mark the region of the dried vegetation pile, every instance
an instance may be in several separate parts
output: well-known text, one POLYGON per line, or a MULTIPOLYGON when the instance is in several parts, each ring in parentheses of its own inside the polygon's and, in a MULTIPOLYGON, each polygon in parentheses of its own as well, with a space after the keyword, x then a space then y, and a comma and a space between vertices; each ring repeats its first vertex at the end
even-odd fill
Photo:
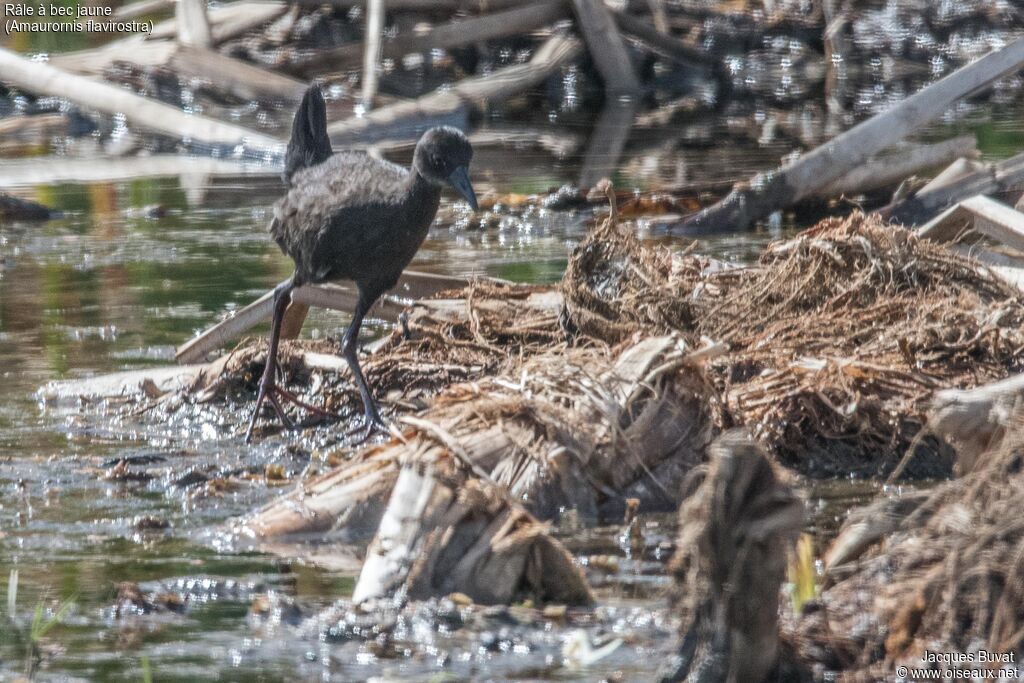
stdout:
MULTIPOLYGON (((701 336, 726 344, 730 352, 711 362, 711 372, 722 407, 721 426, 744 425, 787 464, 818 475, 872 474, 891 469, 920 429, 927 402, 938 388, 973 386, 1006 376, 1021 367, 1018 351, 1024 347, 1024 310, 1018 292, 965 258, 870 216, 856 214, 845 219, 829 219, 790 240, 771 245, 752 268, 730 268, 691 254, 671 256, 667 250, 642 248, 635 238, 605 227, 585 241, 572 257, 562 286, 570 325, 587 336, 614 344, 635 334, 676 330, 694 340, 701 336)), ((921 448, 930 456, 916 459, 917 475, 947 473, 952 457, 935 440, 927 440, 921 448)))
MULTIPOLYGON (((1019 516, 1020 501, 1024 499, 1024 413, 1018 409, 1006 426, 1006 436, 982 456, 973 472, 907 501, 887 538, 857 559, 830 568, 830 574, 839 579, 820 596, 819 607, 804 614, 791 634, 800 658, 817 666, 846 672, 844 680, 883 680, 901 663, 920 668, 924 652, 976 653, 980 647, 994 653, 1019 653, 1024 651, 1024 570, 1024 521, 1019 516)), ((1000 668, 1000 663, 960 665, 969 668, 1000 668)), ((868 507, 875 521, 885 500, 868 507)), ((858 530, 849 523, 839 539, 858 530)))

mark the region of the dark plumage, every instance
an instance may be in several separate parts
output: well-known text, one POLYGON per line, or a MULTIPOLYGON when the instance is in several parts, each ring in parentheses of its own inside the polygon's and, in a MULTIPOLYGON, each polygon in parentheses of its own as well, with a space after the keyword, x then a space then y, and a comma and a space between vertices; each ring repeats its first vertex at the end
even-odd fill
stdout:
POLYGON ((294 396, 275 386, 274 373, 281 320, 295 286, 334 280, 354 280, 360 296, 344 339, 343 350, 361 394, 367 436, 383 424, 359 365, 355 346, 363 317, 381 295, 394 286, 424 240, 439 206, 441 189, 446 183, 459 191, 476 211, 476 199, 467 174, 473 151, 463 133, 449 126, 427 130, 416 146, 411 170, 355 152, 332 153, 326 127, 326 108, 318 87, 309 88, 297 110, 286 155, 285 178, 291 188, 275 206, 270 231, 280 248, 296 262, 294 276, 275 290, 275 307, 267 366, 260 384, 256 408, 246 436, 249 440, 263 400, 269 398, 282 421, 289 425, 276 393, 294 401, 294 396))

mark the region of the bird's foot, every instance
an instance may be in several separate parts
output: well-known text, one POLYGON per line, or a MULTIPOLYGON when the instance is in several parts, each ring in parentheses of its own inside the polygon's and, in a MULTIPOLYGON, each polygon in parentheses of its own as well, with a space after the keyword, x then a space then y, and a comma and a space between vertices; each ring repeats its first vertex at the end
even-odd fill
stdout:
POLYGON ((286 400, 301 408, 322 418, 337 419, 337 415, 330 411, 311 405, 300 399, 293 393, 279 386, 275 383, 258 396, 257 403, 248 427, 245 438, 246 443, 251 442, 254 429, 264 398, 269 400, 285 430, 290 431, 296 428, 295 422, 288 416, 283 407, 281 399, 286 400))
POLYGON ((356 437, 351 441, 352 445, 361 444, 377 433, 390 433, 390 428, 375 411, 373 412, 368 412, 362 416, 354 426, 345 432, 346 437, 356 437))

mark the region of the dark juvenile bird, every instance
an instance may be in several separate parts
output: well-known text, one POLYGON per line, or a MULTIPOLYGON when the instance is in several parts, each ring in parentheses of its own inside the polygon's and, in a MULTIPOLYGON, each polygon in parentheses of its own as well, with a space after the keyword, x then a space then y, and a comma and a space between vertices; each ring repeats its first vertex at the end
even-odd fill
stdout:
POLYGON ((285 159, 285 179, 289 186, 287 194, 275 205, 270 231, 277 244, 295 263, 294 275, 275 289, 273 322, 266 366, 260 382, 256 406, 245 437, 249 440, 264 400, 268 398, 285 426, 292 426, 280 403, 280 396, 309 409, 286 390, 276 386, 276 358, 282 320, 295 288, 305 284, 337 280, 353 280, 359 293, 352 320, 343 338, 343 351, 362 398, 364 438, 385 427, 357 359, 357 340, 363 317, 382 294, 393 287, 423 242, 439 206, 441 190, 446 184, 455 188, 476 211, 477 201, 467 173, 473 150, 463 132, 447 126, 429 129, 417 143, 410 170, 354 151, 333 154, 327 132, 325 103, 318 86, 309 87, 296 113, 285 159))

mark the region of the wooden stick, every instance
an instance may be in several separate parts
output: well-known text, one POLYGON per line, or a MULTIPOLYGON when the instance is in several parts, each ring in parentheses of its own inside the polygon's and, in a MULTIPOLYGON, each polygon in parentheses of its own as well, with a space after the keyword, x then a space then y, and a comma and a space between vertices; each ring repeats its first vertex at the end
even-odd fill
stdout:
POLYGON ((328 131, 335 143, 344 144, 346 139, 361 138, 365 140, 372 132, 402 123, 427 120, 468 108, 477 107, 486 102, 501 100, 538 84, 580 54, 581 46, 576 39, 560 33, 552 36, 537 50, 529 63, 506 67, 486 76, 463 79, 444 91, 439 89, 412 101, 403 102, 381 108, 361 117, 354 117, 328 125, 328 131))
POLYGON ((1024 183, 1024 152, 1003 161, 983 167, 939 188, 926 193, 919 193, 911 199, 907 199, 879 210, 879 214, 893 221, 909 225, 918 225, 926 222, 948 207, 977 195, 989 195, 1007 191, 1024 183))
MULTIPOLYGON (((208 17, 211 27, 211 36, 213 45, 218 45, 226 41, 244 34, 275 19, 287 10, 288 6, 285 2, 261 1, 231 3, 209 12, 208 17)), ((174 20, 158 23, 146 38, 150 40, 155 40, 174 37, 178 31, 174 20)))
MULTIPOLYGON (((566 16, 569 8, 560 0, 544 0, 524 6, 440 25, 423 34, 400 35, 396 39, 384 42, 380 54, 384 58, 399 58, 407 54, 427 51, 431 49, 446 49, 488 40, 526 33, 544 27, 566 16)), ((365 52, 363 45, 355 44, 318 52, 305 61, 290 64, 286 67, 288 71, 308 77, 325 70, 342 70, 354 66, 365 52)))
POLYGON ((644 20, 628 13, 620 11, 614 11, 613 16, 618 27, 622 32, 632 36, 658 52, 678 62, 695 69, 704 70, 709 64, 714 71, 720 68, 720 63, 705 52, 692 47, 681 40, 669 34, 660 32, 657 28, 644 20))
MULTIPOLYGON (((271 319, 273 304, 273 291, 271 290, 229 318, 209 328, 178 348, 176 354, 176 360, 180 365, 199 361, 212 351, 221 347, 261 322, 271 319)), ((397 286, 373 309, 373 315, 393 319, 406 307, 408 299, 423 298, 444 290, 463 288, 469 283, 466 279, 450 277, 414 271, 406 271, 402 275, 397 286)), ((298 288, 293 294, 294 306, 313 306, 351 312, 356 302, 357 294, 355 289, 350 283, 328 283, 320 285, 308 285, 298 288)), ((301 320, 297 326, 293 320, 289 330, 297 336, 301 325, 301 320)), ((298 317, 300 307, 292 315, 298 317)))
POLYGON ((951 163, 960 157, 977 156, 976 138, 972 135, 966 135, 930 145, 917 145, 875 158, 856 168, 815 193, 815 197, 826 198, 837 197, 843 194, 852 195, 894 185, 913 175, 951 163))
POLYGON ((1007 205, 982 195, 978 195, 959 203, 920 228, 917 234, 921 237, 941 242, 955 241, 964 230, 965 224, 969 224, 975 231, 1015 249, 1024 251, 1024 214, 1007 205))
POLYGON ((579 28, 583 34, 591 56, 603 79, 606 93, 611 97, 628 96, 636 96, 640 91, 640 84, 635 72, 623 39, 610 12, 602 0, 571 0, 579 28))
MULTIPOLYGON (((149 35, 139 34, 113 41, 101 47, 51 55, 50 64, 70 72, 79 74, 100 75, 115 62, 126 61, 143 66, 164 65, 176 49, 176 44, 171 40, 176 36, 177 24, 175 19, 170 19, 157 24, 149 35)), ((217 45, 273 20, 285 12, 289 6, 282 2, 267 2, 243 0, 209 11, 207 15, 210 24, 213 43, 217 45)))
POLYGON ((213 144, 232 145, 247 144, 275 149, 283 146, 283 142, 263 134, 232 124, 225 123, 197 115, 189 115, 174 107, 142 97, 124 89, 67 72, 45 63, 33 61, 9 50, 0 49, 0 72, 5 83, 33 93, 63 98, 85 107, 111 114, 124 114, 132 124, 178 138, 185 137, 213 144))
POLYGON ((713 233, 747 229, 753 222, 815 193, 879 152, 904 138, 913 131, 944 113, 953 103, 986 87, 996 80, 1019 69, 1024 62, 1024 37, 967 65, 939 81, 928 86, 888 110, 861 123, 772 174, 760 174, 747 183, 740 184, 722 201, 682 221, 677 228, 688 234, 713 233))
POLYGON ((182 45, 205 49, 213 47, 213 39, 211 29, 206 10, 206 0, 177 0, 175 17, 177 24, 177 41, 182 45))
POLYGON ((210 176, 278 176, 281 171, 281 165, 246 163, 239 161, 206 157, 164 154, 147 157, 112 157, 71 158, 58 156, 14 159, 2 159, 0 166, 0 187, 31 186, 66 182, 83 183, 122 181, 146 177, 173 176, 185 174, 198 174, 210 176))
POLYGON ((213 50, 187 46, 179 46, 170 57, 169 64, 179 74, 208 80, 213 87, 244 100, 273 100, 298 103, 307 85, 302 81, 264 69, 244 61, 227 56, 213 50))
POLYGON ((934 177, 924 186, 918 190, 917 195, 923 195, 950 185, 960 180, 970 174, 984 167, 982 163, 972 159, 960 158, 951 163, 938 174, 934 177))
POLYGON ((377 92, 379 73, 379 63, 381 56, 381 45, 384 27, 384 0, 368 0, 367 7, 367 15, 364 44, 362 87, 361 102, 364 111, 368 111, 373 108, 373 102, 377 92))

